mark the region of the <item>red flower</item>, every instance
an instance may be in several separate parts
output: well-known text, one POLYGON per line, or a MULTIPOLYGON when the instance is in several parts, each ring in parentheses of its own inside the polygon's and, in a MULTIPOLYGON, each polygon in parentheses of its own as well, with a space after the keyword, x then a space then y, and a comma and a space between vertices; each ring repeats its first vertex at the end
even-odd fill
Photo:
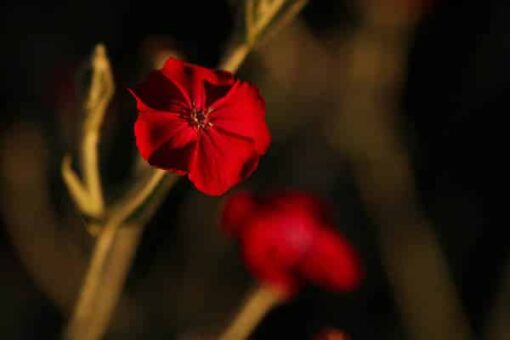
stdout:
POLYGON ((314 340, 348 340, 349 338, 345 333, 336 329, 332 328, 327 328, 322 330, 322 331, 315 335, 314 340))
POLYGON ((347 337, 346 333, 333 328, 327 328, 315 335, 314 340, 348 340, 348 335, 347 337))
POLYGON ((265 119, 265 104, 257 89, 246 82, 235 79, 230 72, 209 69, 170 58, 161 70, 152 72, 144 82, 129 90, 136 99, 139 115, 134 128, 137 146, 143 158, 153 166, 183 175, 187 174, 198 190, 210 195, 220 195, 250 175, 257 167, 260 156, 266 152, 270 142, 270 135, 265 119))
POLYGON ((334 231, 328 207, 314 197, 298 192, 286 192, 258 198, 246 191, 232 195, 223 207, 222 226, 230 234, 238 238, 241 244, 244 260, 249 269, 257 278, 290 295, 296 291, 302 283, 308 281, 322 287, 335 291, 349 291, 354 289, 360 284, 361 274, 358 258, 354 250, 343 236, 334 231))

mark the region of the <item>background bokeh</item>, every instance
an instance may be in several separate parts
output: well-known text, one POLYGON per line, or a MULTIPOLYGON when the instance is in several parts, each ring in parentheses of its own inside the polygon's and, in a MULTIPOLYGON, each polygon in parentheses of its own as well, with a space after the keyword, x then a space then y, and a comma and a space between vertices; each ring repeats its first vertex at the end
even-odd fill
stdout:
MULTIPOLYGON (((360 251, 366 274, 364 285, 354 294, 336 295, 309 286, 295 299, 271 312, 253 335, 257 339, 308 339, 327 326, 345 330, 354 339, 409 339, 410 335, 407 297, 423 298, 420 289, 432 280, 427 270, 421 270, 420 254, 426 259, 429 253, 439 253, 447 267, 445 282, 452 282, 474 339, 488 338, 496 319, 509 315, 508 240, 505 233, 504 156, 505 117, 510 110, 510 3, 503 1, 438 1, 403 24, 384 5, 370 9, 377 22, 388 31, 371 30, 364 21, 365 14, 355 0, 312 0, 296 20, 251 53, 238 74, 258 85, 266 99, 273 144, 255 174, 240 187, 261 191, 292 187, 310 191, 333 203, 339 227, 360 251), (386 188, 402 188, 417 206, 403 208, 399 199, 393 204, 386 188), (418 221, 407 228, 388 227, 393 221, 418 221), (422 219, 435 242, 420 238, 422 219), (401 293, 400 277, 411 277, 408 293, 401 293), (409 269, 394 259, 417 258, 409 269), (366 93, 379 105, 364 104, 366 93), (417 254, 409 239, 424 247, 417 254), (402 29, 392 36, 391 23, 402 29)), ((60 179, 59 166, 64 152, 77 149, 83 115, 79 105, 86 91, 89 55, 97 41, 106 43, 115 74, 117 92, 106 118, 101 147, 102 170, 109 199, 113 199, 125 187, 136 164, 132 125, 136 116, 135 106, 125 89, 145 76, 161 54, 172 53, 211 67, 218 63, 238 20, 235 1, 44 1, 3 1, 0 9, 0 339, 56 339, 71 309, 93 242, 84 229, 86 221, 75 209, 60 179)), ((184 179, 174 188, 146 230, 108 336, 112 339, 191 339, 216 333, 223 327, 254 283, 244 268, 235 245, 218 230, 218 211, 223 199, 203 196, 184 179)), ((423 307, 425 316, 434 314, 434 296, 423 307)), ((431 320, 430 327, 441 326, 441 320, 431 320)), ((400 7, 414 2, 401 0, 400 7)))

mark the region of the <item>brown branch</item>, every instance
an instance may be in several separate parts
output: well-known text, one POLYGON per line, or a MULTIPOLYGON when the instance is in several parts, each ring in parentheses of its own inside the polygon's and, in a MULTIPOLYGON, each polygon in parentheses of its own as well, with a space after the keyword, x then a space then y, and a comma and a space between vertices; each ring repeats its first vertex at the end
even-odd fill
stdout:
POLYGON ((269 287, 259 287, 250 294, 243 305, 226 330, 219 338, 221 340, 233 340, 248 339, 249 336, 266 314, 274 307, 283 301, 283 295, 269 287))
POLYGON ((116 208, 112 208, 112 213, 100 231, 93 253, 92 259, 87 272, 72 315, 65 334, 65 339, 81 340, 102 338, 106 330, 117 302, 120 296, 125 279, 138 245, 140 236, 147 221, 163 199, 165 195, 156 195, 145 208, 145 213, 139 216, 133 221, 128 220, 141 205, 149 200, 156 192, 156 188, 165 189, 166 193, 175 183, 178 176, 167 176, 167 173, 161 170, 156 170, 147 182, 138 190, 121 201, 116 208))
POLYGON ((337 136, 334 143, 350 157, 363 200, 378 225, 384 265, 411 339, 435 340, 470 339, 470 332, 458 296, 438 241, 426 217, 419 207, 416 198, 414 178, 407 152, 399 139, 395 113, 398 107, 397 101, 403 78, 408 35, 415 18, 405 16, 404 3, 376 0, 365 0, 363 10, 365 22, 343 47, 346 52, 342 75, 343 91, 337 130, 327 134, 337 136))
POLYGON ((79 179, 71 167, 71 159, 69 155, 65 156, 62 163, 62 176, 71 196, 82 213, 95 218, 99 218, 104 212, 104 201, 102 192, 99 166, 98 161, 98 145, 100 134, 100 130, 106 110, 114 92, 114 85, 111 69, 105 48, 102 44, 98 44, 95 48, 91 61, 92 65, 92 78, 88 98, 85 104, 85 110, 86 114, 83 131, 81 150, 81 168, 84 178, 83 184, 79 179))
POLYGON ((44 133, 36 127, 24 123, 12 126, 0 137, 0 180, 1 188, 0 195, 2 214, 10 240, 17 251, 21 261, 34 281, 63 312, 68 312, 72 306, 74 292, 79 285, 79 275, 86 267, 86 256, 81 248, 69 240, 72 236, 70 229, 58 227, 62 220, 55 213, 55 208, 52 203, 48 178, 49 168, 48 142, 44 139, 44 133))
POLYGON ((510 261, 510 257, 506 262, 506 263, 501 284, 496 295, 496 299, 494 301, 494 305, 491 311, 490 311, 486 329, 486 339, 491 340, 507 340, 510 333, 510 261))
POLYGON ((272 37, 296 17, 308 1, 306 0, 293 0, 289 1, 281 0, 261 0, 257 1, 253 0, 249 0, 246 4, 245 9, 245 22, 246 30, 245 39, 235 45, 228 54, 228 57, 220 64, 220 68, 225 70, 232 71, 237 70, 248 54, 257 45, 272 37))

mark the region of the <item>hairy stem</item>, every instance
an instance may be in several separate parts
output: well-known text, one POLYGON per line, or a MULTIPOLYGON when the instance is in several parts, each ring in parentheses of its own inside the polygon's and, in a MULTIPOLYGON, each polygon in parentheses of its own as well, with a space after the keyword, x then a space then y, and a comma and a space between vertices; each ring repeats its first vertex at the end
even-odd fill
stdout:
POLYGON ((82 164, 85 186, 88 188, 91 202, 94 202, 95 216, 101 216, 104 212, 104 202, 102 190, 98 157, 98 146, 101 127, 106 110, 114 92, 114 83, 111 69, 104 45, 98 44, 95 50, 93 60, 93 72, 91 85, 87 101, 85 106, 87 113, 86 119, 84 125, 82 144, 82 164))
POLYGON ((240 66, 252 48, 246 44, 241 44, 232 49, 228 57, 223 63, 222 61, 220 69, 226 70, 231 72, 235 72, 240 66))
POLYGON ((307 0, 293 0, 289 1, 281 0, 276 0, 269 2, 262 0, 258 2, 254 0, 247 0, 245 7, 245 20, 246 32, 244 41, 235 45, 228 55, 228 58, 221 63, 220 68, 228 71, 235 72, 255 45, 264 42, 270 38, 295 18, 307 3, 307 0))
POLYGON ((221 340, 235 340, 248 339, 249 336, 263 318, 272 308, 283 300, 282 294, 268 287, 259 287, 249 296, 242 307, 224 333, 218 338, 221 340))
POLYGON ((425 214, 419 205, 415 188, 415 180, 409 155, 398 134, 398 121, 394 113, 397 109, 398 97, 404 77, 404 69, 408 35, 415 17, 403 11, 403 4, 399 2, 387 2, 380 0, 370 0, 362 3, 365 21, 344 47, 345 52, 342 79, 344 87, 336 136, 350 136, 335 143, 349 155, 363 201, 378 226, 383 261, 407 330, 411 339, 462 340, 471 339, 471 331, 466 321, 456 288, 452 280, 438 240, 425 214))
POLYGON ((81 168, 84 179, 82 183, 71 167, 71 160, 70 156, 64 157, 62 164, 62 175, 71 196, 83 214, 96 218, 102 217, 104 210, 104 202, 102 190, 98 157, 98 146, 100 135, 100 131, 106 110, 114 92, 114 86, 113 77, 110 65, 104 45, 98 44, 95 48, 91 59, 92 65, 92 76, 90 88, 87 100, 85 106, 86 117, 84 122, 81 146, 81 168))
POLYGON ((507 339, 510 332, 510 259, 507 259, 506 267, 505 267, 501 283, 499 287, 499 290, 496 295, 496 299, 494 301, 492 310, 490 311, 486 329, 486 335, 485 339, 492 340, 502 340, 507 339))
POLYGON ((101 229, 93 253, 92 259, 87 272, 72 316, 65 334, 65 338, 84 340, 101 338, 104 334, 121 292, 128 271, 137 248, 143 227, 165 195, 156 195, 145 207, 146 214, 141 214, 133 221, 129 221, 129 217, 139 208, 141 204, 148 201, 151 195, 154 196, 156 188, 161 187, 168 191, 176 181, 177 176, 167 176, 164 171, 156 170, 141 190, 135 190, 134 194, 121 201, 117 208, 114 208, 110 217, 101 229))

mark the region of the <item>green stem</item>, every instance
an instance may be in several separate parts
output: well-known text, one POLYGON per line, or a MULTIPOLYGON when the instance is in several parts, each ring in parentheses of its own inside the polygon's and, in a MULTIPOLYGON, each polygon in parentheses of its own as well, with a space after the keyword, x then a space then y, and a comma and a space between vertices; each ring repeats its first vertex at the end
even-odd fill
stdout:
POLYGON ((91 340, 103 338, 117 302, 120 296, 125 279, 128 272, 138 245, 145 223, 151 216, 165 196, 162 192, 167 193, 176 181, 177 176, 172 177, 160 170, 156 170, 144 186, 133 195, 121 201, 117 208, 113 210, 106 223, 102 227, 93 251, 93 256, 71 318, 63 338, 78 340, 91 340), (145 203, 144 210, 134 221, 129 220, 132 215, 136 213, 139 207, 145 203), (157 188, 163 188, 160 192, 157 188))

